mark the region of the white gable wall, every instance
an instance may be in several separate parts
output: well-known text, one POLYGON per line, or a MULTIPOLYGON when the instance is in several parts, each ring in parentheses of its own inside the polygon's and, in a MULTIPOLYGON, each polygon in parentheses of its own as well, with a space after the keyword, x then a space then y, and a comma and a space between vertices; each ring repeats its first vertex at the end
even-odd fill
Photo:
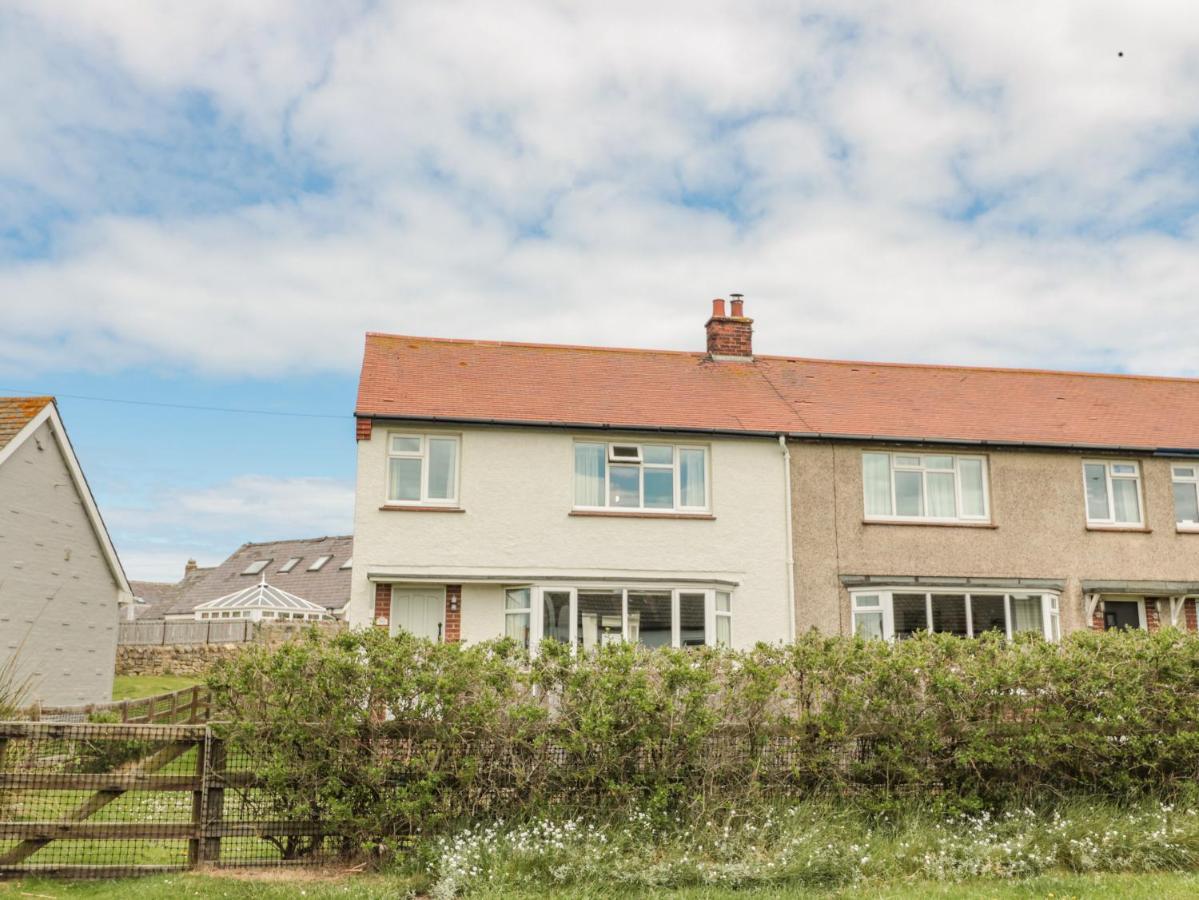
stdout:
POLYGON ((389 426, 376 422, 369 441, 359 441, 353 587, 348 619, 353 627, 372 623, 375 593, 370 580, 400 579, 463 584, 461 634, 466 641, 496 637, 503 633, 502 586, 471 581, 509 577, 513 583, 555 576, 568 579, 679 579, 735 582, 733 639, 736 646, 785 640, 788 632, 788 598, 785 472, 780 446, 774 439, 688 435, 603 433, 546 428, 389 426), (711 520, 658 517, 639 518, 572 516, 574 440, 674 441, 710 447, 711 520), (387 433, 460 434, 460 513, 381 510, 386 495, 387 433))
POLYGON ((17 654, 19 672, 33 676, 34 699, 49 705, 71 705, 105 701, 111 698, 121 590, 49 421, 45 420, 0 463, 0 663, 17 654))

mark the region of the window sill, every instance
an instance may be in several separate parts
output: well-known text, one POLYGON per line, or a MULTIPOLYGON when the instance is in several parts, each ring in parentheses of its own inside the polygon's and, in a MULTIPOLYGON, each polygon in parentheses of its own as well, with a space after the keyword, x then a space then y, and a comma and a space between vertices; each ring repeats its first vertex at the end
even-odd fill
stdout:
POLYGON ((1087 531, 1102 532, 1146 533, 1151 533, 1153 530, 1145 526, 1112 525, 1094 524, 1089 523, 1085 526, 1087 531))
POLYGON ((1176 533, 1187 534, 1199 534, 1199 526, 1193 525, 1180 525, 1176 526, 1176 533))
POLYGON ((394 504, 386 504, 379 507, 381 511, 424 512, 459 513, 464 513, 465 511, 463 507, 448 506, 412 505, 394 504))
POLYGON ((927 521, 903 519, 876 519, 868 518, 862 520, 864 525, 905 526, 930 527, 968 528, 981 529, 998 529, 997 525, 991 522, 951 521, 927 521))
POLYGON ((715 515, 708 513, 667 512, 660 512, 612 510, 572 510, 568 516, 577 517, 630 518, 651 519, 715 520, 715 515))

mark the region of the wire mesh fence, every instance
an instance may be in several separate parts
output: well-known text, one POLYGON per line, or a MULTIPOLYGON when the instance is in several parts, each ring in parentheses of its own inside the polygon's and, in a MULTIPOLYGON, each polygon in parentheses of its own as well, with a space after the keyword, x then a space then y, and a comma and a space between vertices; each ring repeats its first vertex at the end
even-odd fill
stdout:
MULTIPOLYGON (((202 725, 74 724, 39 722, 0 722, 0 877, 36 874, 70 878, 109 877, 215 866, 313 865, 341 860, 382 839, 401 845, 425 824, 419 804, 407 810, 402 801, 381 816, 367 803, 361 819, 337 820, 317 797, 316 781, 332 776, 354 780, 355 772, 328 772, 319 758, 315 769, 273 770, 273 780, 259 772, 264 760, 221 736, 225 730, 202 725)), ((436 773, 437 808, 454 819, 518 815, 533 794, 547 801, 562 800, 575 811, 609 804, 614 787, 610 780, 598 779, 589 788, 572 775, 593 751, 567 748, 557 742, 439 740, 382 727, 361 741, 362 762, 379 779, 370 783, 383 795, 404 795, 405 787, 419 789, 436 773)), ((782 736, 747 745, 739 735, 721 734, 704 744, 702 773, 670 765, 667 747, 651 742, 630 758, 625 776, 634 793, 659 771, 676 771, 681 786, 705 796, 743 795, 747 776, 764 795, 795 795, 806 790, 799 774, 803 754, 811 752, 811 740, 782 736)), ((842 747, 846 765, 870 751, 860 740, 842 747)), ((268 737, 307 744, 303 732, 268 737)))
POLYGON ((322 861, 329 857, 319 821, 272 821, 261 818, 270 808, 247 759, 226 753, 225 745, 204 726, 76 724, 5 722, 0 723, 0 876, 39 874, 61 877, 102 877, 188 869, 203 865, 236 866, 322 861))
POLYGON ((93 722, 102 717, 128 724, 194 724, 206 722, 210 713, 211 699, 209 689, 201 684, 179 690, 146 697, 83 705, 58 707, 35 704, 18 712, 18 718, 34 721, 65 723, 82 723, 93 722))

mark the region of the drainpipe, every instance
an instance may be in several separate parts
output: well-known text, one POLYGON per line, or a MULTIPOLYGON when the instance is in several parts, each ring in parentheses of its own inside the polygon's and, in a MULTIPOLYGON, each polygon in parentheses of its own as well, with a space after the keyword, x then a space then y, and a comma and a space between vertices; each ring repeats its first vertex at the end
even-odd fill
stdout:
POLYGON ((792 528, 791 458, 785 434, 778 434, 778 440, 782 455, 784 475, 786 554, 786 568, 788 641, 794 644, 796 637, 795 604, 795 591, 794 578, 795 570, 792 528))

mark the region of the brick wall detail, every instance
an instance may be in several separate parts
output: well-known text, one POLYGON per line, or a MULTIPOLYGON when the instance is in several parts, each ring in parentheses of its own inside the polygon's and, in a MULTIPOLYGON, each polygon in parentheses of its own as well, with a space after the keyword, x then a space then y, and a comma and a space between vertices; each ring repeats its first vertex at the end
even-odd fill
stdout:
POLYGON ((373 420, 368 417, 358 417, 356 420, 356 441, 370 440, 373 426, 373 420))
POLYGON ((391 599, 392 585, 388 583, 377 583, 375 587, 374 618, 373 622, 376 627, 388 630, 390 626, 391 599))
POLYGON ((752 319, 744 317, 712 317, 706 325, 708 354, 719 356, 746 357, 752 356, 752 319))
POLYGON ((444 639, 447 643, 461 641, 461 585, 447 585, 445 589, 446 597, 444 639))

